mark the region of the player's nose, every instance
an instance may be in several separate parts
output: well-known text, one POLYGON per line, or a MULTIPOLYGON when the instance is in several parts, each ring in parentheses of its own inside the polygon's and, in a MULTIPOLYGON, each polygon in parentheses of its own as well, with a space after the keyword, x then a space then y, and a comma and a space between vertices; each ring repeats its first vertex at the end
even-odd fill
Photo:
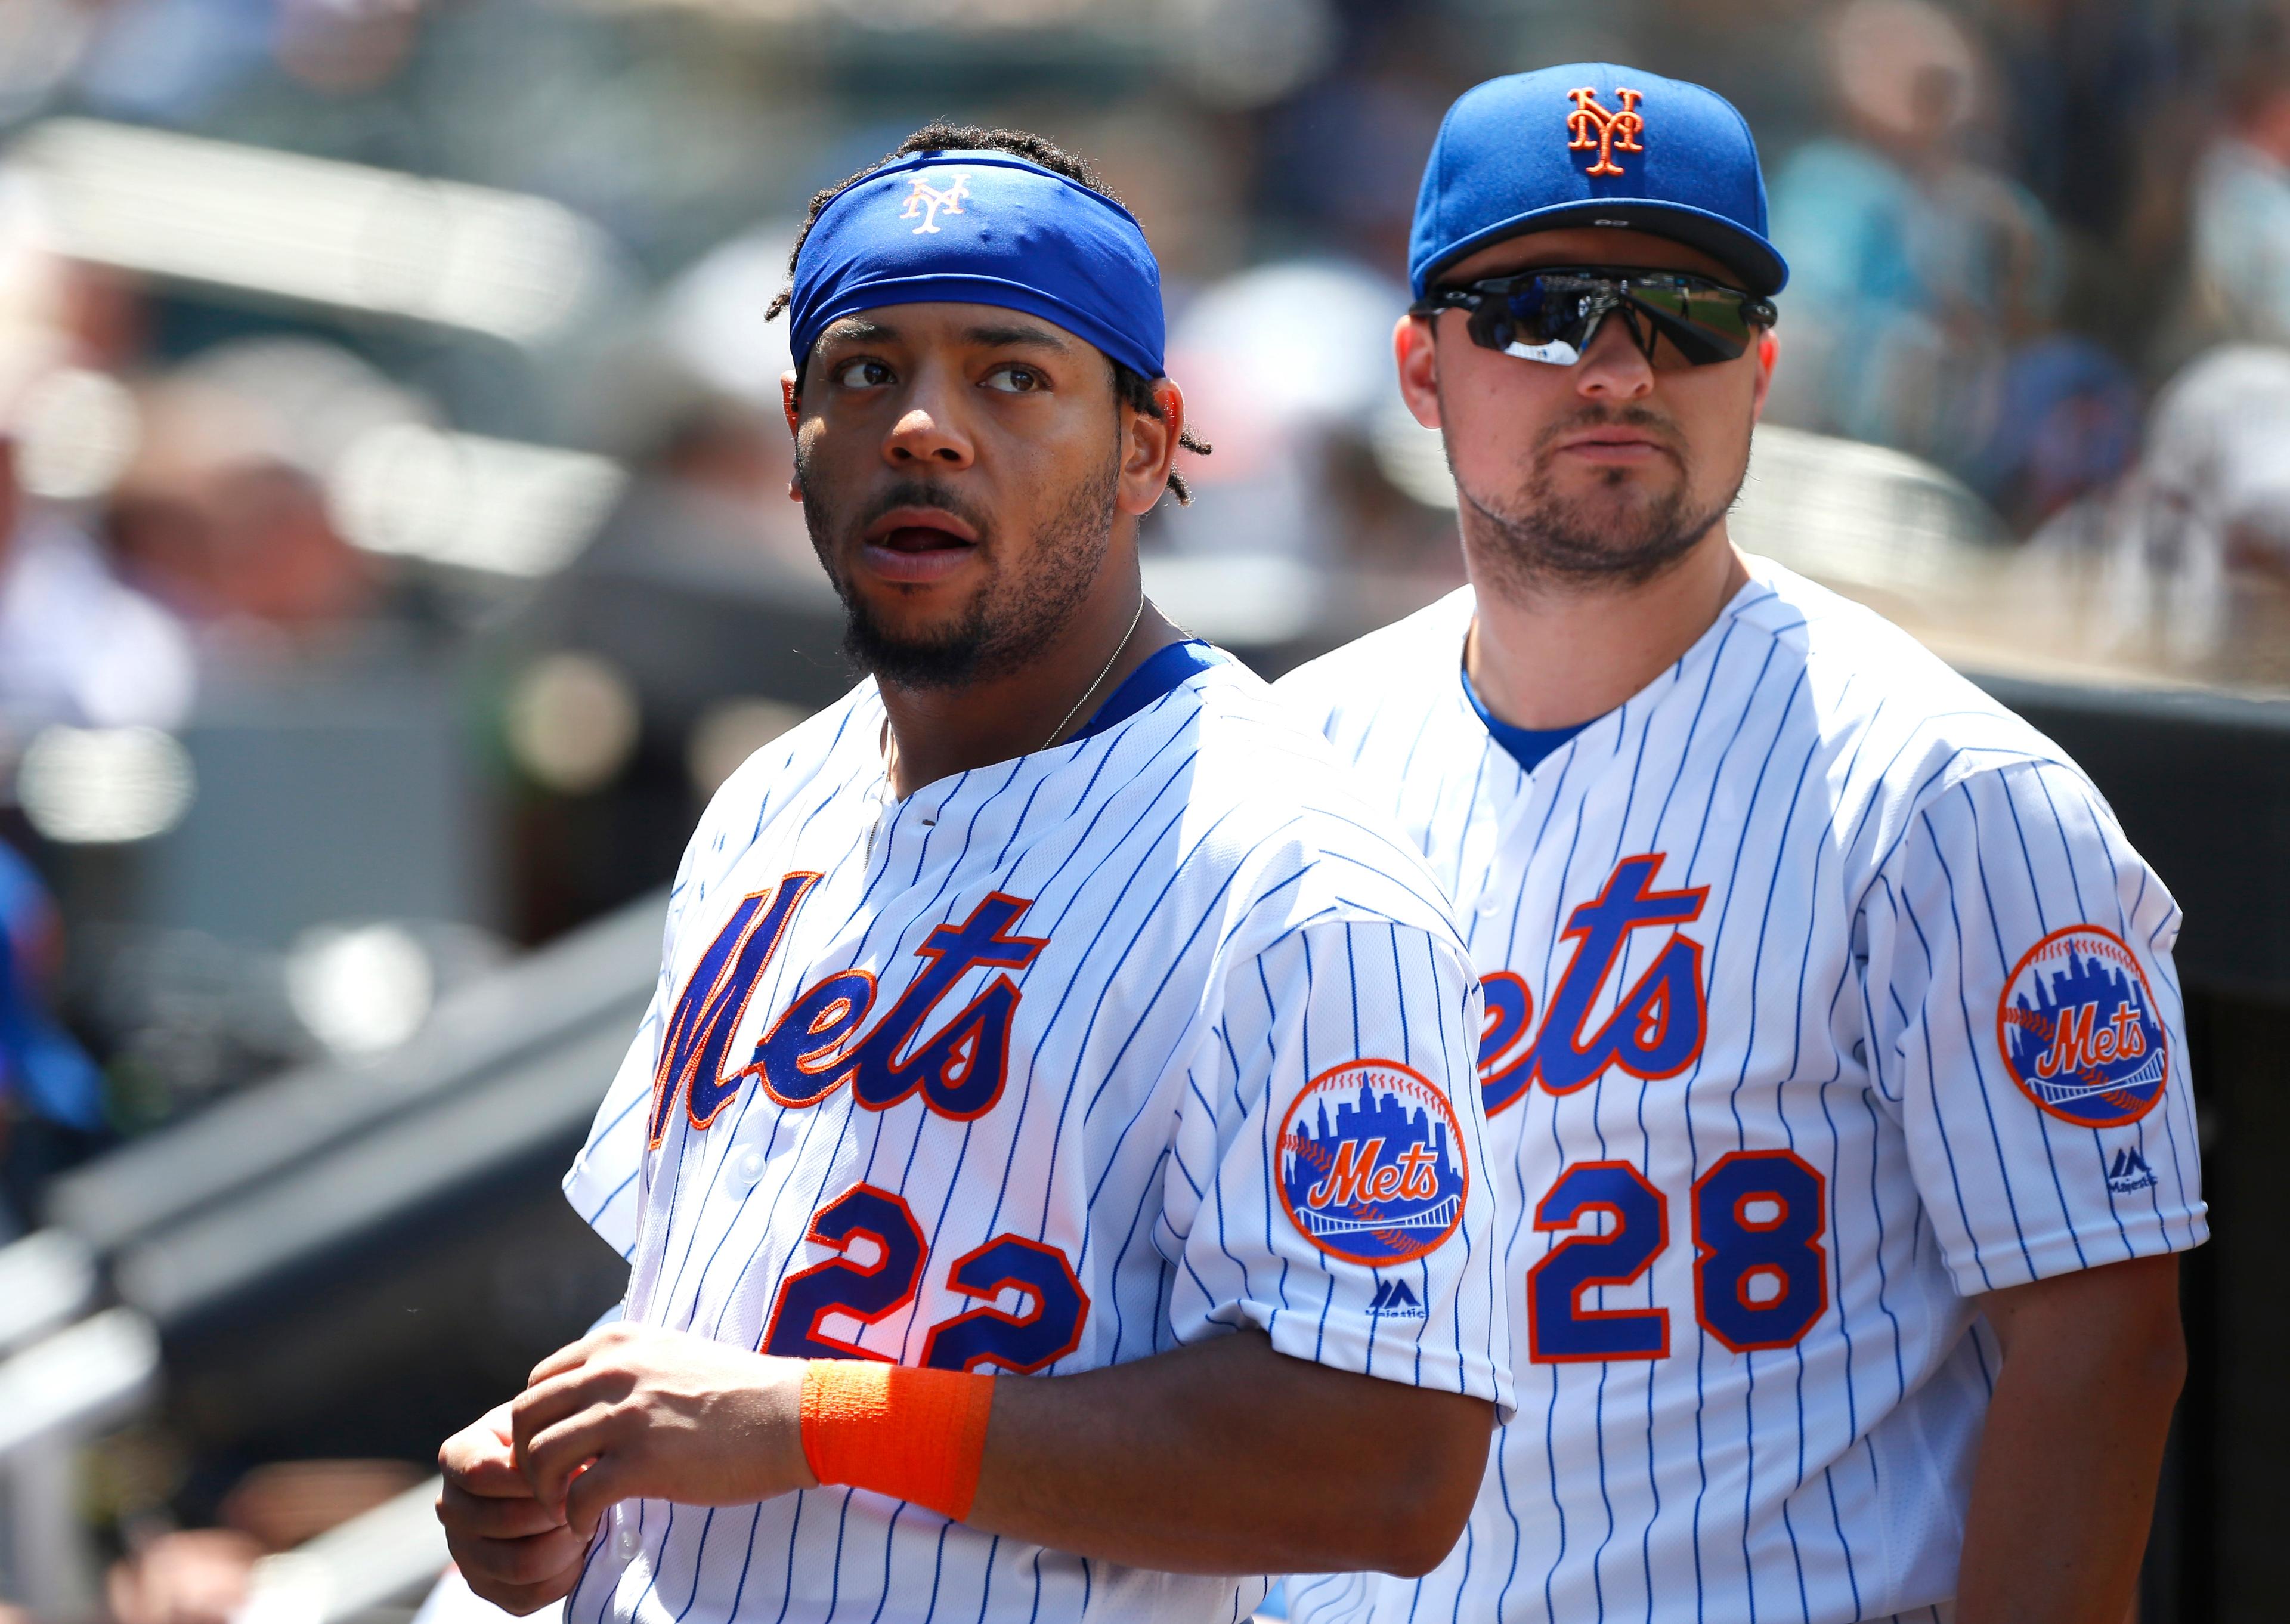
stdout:
POLYGON ((959 408, 959 380, 945 377, 928 368, 916 376, 884 443, 884 459, 894 466, 909 471, 923 464, 938 470, 966 467, 974 460, 974 444, 962 423, 959 408))
POLYGON ((1576 364, 1573 380, 1578 396, 1606 401, 1636 399, 1652 392, 1655 383, 1653 365, 1638 345, 1627 323, 1617 312, 1601 323, 1581 360, 1576 364))

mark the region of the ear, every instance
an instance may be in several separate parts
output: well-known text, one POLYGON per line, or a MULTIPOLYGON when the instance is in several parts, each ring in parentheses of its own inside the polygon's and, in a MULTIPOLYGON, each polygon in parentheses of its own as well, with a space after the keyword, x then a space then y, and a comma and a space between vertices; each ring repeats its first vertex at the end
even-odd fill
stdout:
POLYGON ((1752 409, 1752 421, 1759 420, 1769 394, 1778 356, 1778 343, 1774 330, 1767 327, 1760 336, 1758 346, 1752 409))
POLYGON ((1141 412, 1124 407, 1124 449, 1118 484, 1117 504, 1121 511, 1137 517, 1149 511, 1164 495, 1185 423, 1185 402, 1180 388, 1165 376, 1154 380, 1150 388, 1163 415, 1157 420, 1141 412))
POLYGON ((1393 332, 1393 349, 1402 396, 1416 420, 1425 428, 1437 429, 1441 427, 1437 344, 1431 318, 1405 314, 1400 317, 1393 332))
MULTIPOLYGON (((797 436, 800 415, 797 373, 791 369, 782 372, 781 380, 784 414, 792 437, 797 436)), ((790 500, 799 503, 804 500, 798 472, 790 470, 787 493, 790 500)))

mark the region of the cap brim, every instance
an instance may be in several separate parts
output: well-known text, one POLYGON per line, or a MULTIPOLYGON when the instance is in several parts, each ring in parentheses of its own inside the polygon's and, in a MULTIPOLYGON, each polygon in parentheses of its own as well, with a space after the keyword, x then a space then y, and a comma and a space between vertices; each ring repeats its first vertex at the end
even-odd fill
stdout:
POLYGON ((1736 272, 1749 292, 1768 298, 1782 290, 1790 277, 1787 263, 1769 242, 1729 219, 1685 204, 1657 199, 1613 198, 1565 203, 1530 211, 1501 221, 1449 248, 1424 271, 1427 289, 1450 266, 1493 244, 1530 233, 1589 226, 1633 229, 1674 240, 1702 251, 1736 272))

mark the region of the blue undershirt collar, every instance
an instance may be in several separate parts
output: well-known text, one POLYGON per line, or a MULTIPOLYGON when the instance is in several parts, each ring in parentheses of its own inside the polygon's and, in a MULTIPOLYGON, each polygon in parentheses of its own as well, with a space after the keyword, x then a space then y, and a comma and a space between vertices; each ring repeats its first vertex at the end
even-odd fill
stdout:
POLYGON ((1202 639, 1189 638, 1160 648, 1133 671, 1067 742, 1074 742, 1114 727, 1172 692, 1197 673, 1225 662, 1227 656, 1202 639))
POLYGON ((1554 729, 1532 729, 1508 724, 1493 716, 1482 701, 1460 660, 1457 668, 1462 689, 1476 715, 1497 743, 1518 762, 1523 770, 1531 772, 1565 742, 1591 724, 1588 722, 1554 729))

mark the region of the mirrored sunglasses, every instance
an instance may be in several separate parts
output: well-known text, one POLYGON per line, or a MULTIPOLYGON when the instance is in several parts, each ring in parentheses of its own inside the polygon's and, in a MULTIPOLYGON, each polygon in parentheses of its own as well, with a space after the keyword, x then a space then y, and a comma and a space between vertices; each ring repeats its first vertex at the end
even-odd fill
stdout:
POLYGON ((1468 311, 1469 336, 1480 347, 1517 357, 1557 365, 1577 364, 1608 316, 1620 314, 1637 346, 1658 371, 1736 360, 1749 348, 1758 328, 1774 325, 1778 315, 1772 302, 1703 277, 1658 269, 1552 267, 1433 290, 1410 308, 1412 314, 1429 316, 1448 308, 1468 311))

